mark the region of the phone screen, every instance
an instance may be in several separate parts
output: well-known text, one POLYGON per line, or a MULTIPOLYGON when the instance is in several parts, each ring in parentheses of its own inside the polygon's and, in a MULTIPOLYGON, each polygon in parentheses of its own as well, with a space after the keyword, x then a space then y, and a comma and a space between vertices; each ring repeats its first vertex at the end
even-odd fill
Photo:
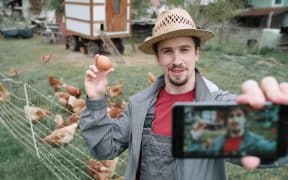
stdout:
MULTIPOLYGON (((182 114, 181 116, 183 125, 181 129, 182 133, 180 137, 182 140, 181 144, 182 148, 181 152, 184 157, 239 157, 247 155, 253 155, 260 156, 263 158, 272 158, 276 157, 278 153, 277 148, 277 143, 279 140, 279 116, 280 106, 270 105, 265 106, 265 108, 260 110, 256 110, 243 105, 226 105, 218 106, 213 105, 205 106, 188 106, 182 106, 182 114)), ((175 142, 175 137, 173 141, 175 142)))

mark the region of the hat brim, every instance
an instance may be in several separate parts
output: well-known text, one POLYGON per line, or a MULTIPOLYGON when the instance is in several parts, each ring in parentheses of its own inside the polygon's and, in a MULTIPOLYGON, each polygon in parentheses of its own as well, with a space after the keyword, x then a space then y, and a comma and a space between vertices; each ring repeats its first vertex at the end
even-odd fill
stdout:
POLYGON ((198 29, 194 29, 188 28, 190 29, 180 29, 168 32, 164 34, 159 35, 154 37, 148 37, 143 43, 138 46, 139 49, 145 53, 150 54, 155 54, 153 47, 154 44, 159 42, 160 41, 169 39, 177 37, 191 36, 198 37, 200 40, 201 45, 207 41, 208 40, 214 37, 214 33, 210 31, 206 30, 198 29))

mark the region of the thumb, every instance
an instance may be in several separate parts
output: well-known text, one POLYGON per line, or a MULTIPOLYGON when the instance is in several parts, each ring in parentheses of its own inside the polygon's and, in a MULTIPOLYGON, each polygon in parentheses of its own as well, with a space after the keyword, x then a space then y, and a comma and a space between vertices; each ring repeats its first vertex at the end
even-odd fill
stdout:
POLYGON ((241 162, 244 168, 248 170, 253 170, 257 168, 260 164, 261 161, 259 157, 253 156, 246 156, 241 158, 241 162))

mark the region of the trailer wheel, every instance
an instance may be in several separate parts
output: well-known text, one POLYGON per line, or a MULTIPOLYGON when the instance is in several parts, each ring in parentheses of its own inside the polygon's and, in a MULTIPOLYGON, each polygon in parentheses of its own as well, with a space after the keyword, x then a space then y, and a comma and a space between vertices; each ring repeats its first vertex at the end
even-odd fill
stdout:
POLYGON ((77 36, 71 36, 70 40, 69 41, 69 48, 71 48, 71 50, 75 51, 79 51, 80 50, 80 46, 79 39, 77 36))
POLYGON ((87 44, 87 49, 88 55, 93 57, 96 55, 94 54, 100 53, 100 48, 97 42, 91 41, 90 40, 87 44))
POLYGON ((112 40, 119 52, 122 54, 124 53, 124 45, 122 39, 118 38, 116 38, 112 40))

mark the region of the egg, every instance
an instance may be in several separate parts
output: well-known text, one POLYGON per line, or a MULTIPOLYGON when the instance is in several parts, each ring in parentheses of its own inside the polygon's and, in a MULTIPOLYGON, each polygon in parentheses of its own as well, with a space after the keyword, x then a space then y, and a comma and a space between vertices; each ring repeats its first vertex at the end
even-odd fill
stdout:
POLYGON ((101 56, 96 56, 95 59, 95 64, 97 68, 101 71, 105 71, 109 70, 112 66, 112 64, 111 60, 107 57, 103 55, 99 55, 101 56))

